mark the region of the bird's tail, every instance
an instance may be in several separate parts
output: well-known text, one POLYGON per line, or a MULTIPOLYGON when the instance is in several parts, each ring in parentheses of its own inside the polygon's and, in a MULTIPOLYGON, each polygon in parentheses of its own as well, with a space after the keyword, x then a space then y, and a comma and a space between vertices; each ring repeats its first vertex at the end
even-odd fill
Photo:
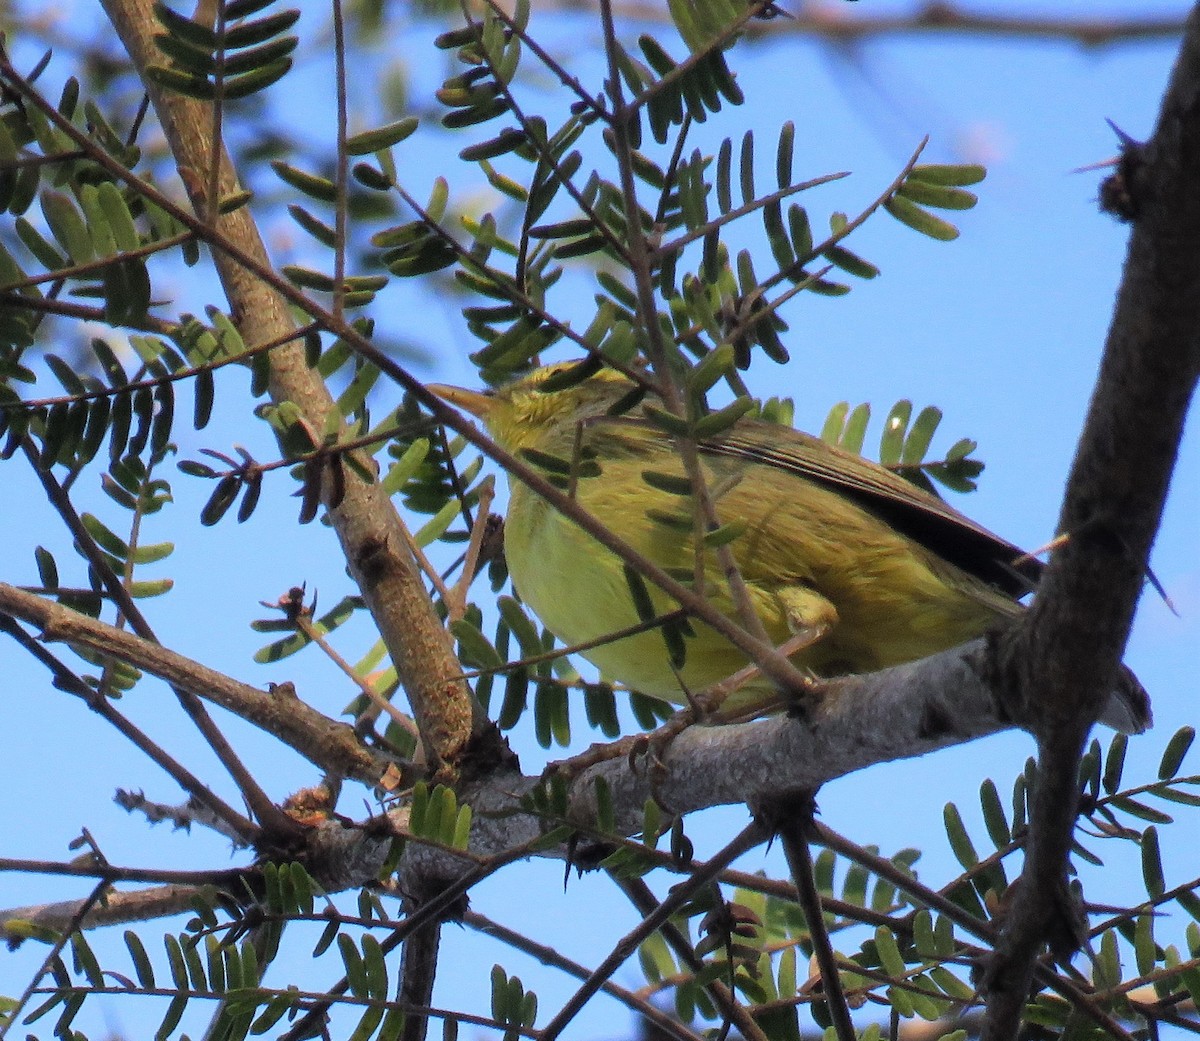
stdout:
POLYGON ((1112 692, 1099 721, 1123 733, 1138 734, 1148 729, 1153 722, 1149 695, 1136 676, 1128 667, 1121 665, 1117 683, 1112 692))

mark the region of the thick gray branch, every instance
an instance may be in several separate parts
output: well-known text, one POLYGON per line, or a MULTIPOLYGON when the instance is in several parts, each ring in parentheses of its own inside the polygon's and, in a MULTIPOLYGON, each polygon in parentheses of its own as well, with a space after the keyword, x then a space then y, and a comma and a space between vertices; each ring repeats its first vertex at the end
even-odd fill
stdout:
MULTIPOLYGON (((1013 726, 987 678, 994 674, 989 643, 978 641, 924 660, 875 674, 847 678, 822 685, 822 697, 803 717, 782 715, 744 724, 689 727, 665 747, 601 761, 570 779, 569 820, 586 829, 595 825, 597 778, 603 778, 611 792, 617 831, 626 836, 640 831, 645 800, 652 797, 671 813, 681 814, 716 805, 753 803, 788 791, 816 789, 825 782, 875 763, 917 756, 1013 726)), ((486 858, 510 859, 560 821, 543 819, 525 809, 524 799, 542 779, 500 770, 460 794, 474 809, 469 858, 409 842, 399 868, 398 886, 452 885, 486 858)), ((330 821, 310 831, 304 863, 328 891, 353 888, 373 880, 382 866, 390 841, 376 823, 362 829, 330 821)), ((388 815, 394 827, 405 831, 408 809, 404 806, 388 815)), ((177 674, 173 681, 192 685, 201 674, 188 667, 177 674)), ((563 847, 537 849, 536 856, 565 856, 563 847)), ((82 639, 87 626, 71 628, 71 640, 82 639)), ((73 904, 56 908, 57 915, 69 918, 73 904)), ((270 697, 248 688, 248 693, 270 703, 270 697)), ((60 625, 52 630, 56 636, 67 636, 60 625)), ((12 609, 1 596, 1 608, 12 609)))

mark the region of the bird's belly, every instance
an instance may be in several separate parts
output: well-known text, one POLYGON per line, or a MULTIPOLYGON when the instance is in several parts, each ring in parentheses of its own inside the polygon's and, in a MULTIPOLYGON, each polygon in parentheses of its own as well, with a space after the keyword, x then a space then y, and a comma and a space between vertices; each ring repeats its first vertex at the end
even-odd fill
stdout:
MULTIPOLYGON (((621 560, 534 495, 514 488, 505 529, 505 549, 510 574, 519 596, 558 639, 567 645, 585 643, 640 624, 621 560)), ((687 639, 687 656, 679 677, 671 668, 664 638, 658 629, 641 632, 581 652, 606 677, 652 696, 673 701, 683 700, 680 682, 697 691, 743 666, 744 656, 708 627, 692 621, 693 638, 687 639)), ((664 614, 677 608, 673 602, 651 587, 649 591, 657 613, 664 614)), ((619 534, 627 535, 612 518, 603 517, 619 534)))

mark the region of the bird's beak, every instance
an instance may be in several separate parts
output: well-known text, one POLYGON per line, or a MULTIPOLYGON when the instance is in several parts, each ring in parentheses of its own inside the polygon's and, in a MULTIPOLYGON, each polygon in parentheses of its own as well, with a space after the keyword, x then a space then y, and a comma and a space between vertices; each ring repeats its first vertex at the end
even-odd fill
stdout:
POLYGON ((425 387, 429 392, 460 409, 480 418, 486 418, 494 403, 493 394, 449 385, 432 384, 425 387))

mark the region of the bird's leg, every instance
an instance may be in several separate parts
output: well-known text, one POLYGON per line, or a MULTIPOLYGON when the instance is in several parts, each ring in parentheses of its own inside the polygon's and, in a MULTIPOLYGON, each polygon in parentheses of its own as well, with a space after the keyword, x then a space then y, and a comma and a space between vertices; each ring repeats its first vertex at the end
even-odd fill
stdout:
POLYGON ((836 625, 839 619, 837 610, 834 604, 810 585, 791 585, 775 591, 775 596, 781 605, 789 631, 802 641, 790 654, 813 645, 826 636, 836 625))
MULTIPOLYGON (((834 604, 808 585, 793 585, 773 592, 792 635, 775 649, 789 657, 814 645, 830 633, 839 619, 834 604)), ((703 692, 703 702, 709 707, 708 721, 723 724, 751 719, 795 703, 795 697, 786 697, 777 691, 749 699, 738 699, 736 706, 729 712, 717 711, 727 697, 749 682, 759 677, 761 670, 753 663, 703 692)))
POLYGON ((559 776, 569 781, 586 769, 605 761, 623 757, 628 759, 631 769, 636 769, 636 761, 650 754, 650 769, 662 768, 661 760, 657 754, 658 749, 666 747, 675 736, 695 721, 695 712, 690 709, 681 709, 654 732, 624 736, 617 741, 594 744, 584 751, 568 759, 548 764, 543 776, 559 776))

